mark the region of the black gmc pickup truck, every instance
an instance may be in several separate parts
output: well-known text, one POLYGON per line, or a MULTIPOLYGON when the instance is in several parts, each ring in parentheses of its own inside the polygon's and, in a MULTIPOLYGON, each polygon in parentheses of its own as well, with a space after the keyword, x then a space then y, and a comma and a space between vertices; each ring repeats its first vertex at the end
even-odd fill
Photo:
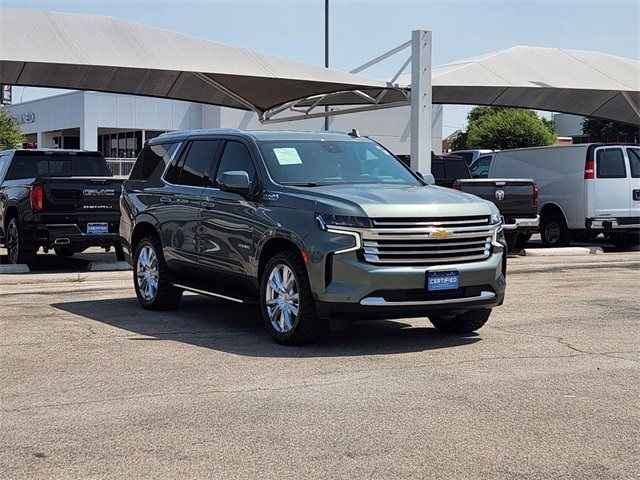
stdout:
POLYGON ((9 263, 22 263, 34 265, 39 247, 47 251, 52 248, 58 256, 70 256, 92 246, 101 246, 107 251, 114 246, 118 260, 125 260, 118 234, 119 217, 119 199, 123 181, 113 177, 103 156, 98 152, 71 150, 5 150, 0 153, 0 243, 6 247, 9 263))

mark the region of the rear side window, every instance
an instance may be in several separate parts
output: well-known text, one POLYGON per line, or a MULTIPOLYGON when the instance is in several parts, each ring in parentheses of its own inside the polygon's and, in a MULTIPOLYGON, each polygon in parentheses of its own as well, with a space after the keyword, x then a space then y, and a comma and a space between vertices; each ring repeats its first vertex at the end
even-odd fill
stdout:
POLYGON ((178 143, 166 144, 148 145, 144 148, 131 173, 128 179, 135 180, 140 180, 152 182, 157 182, 161 176, 176 150, 179 144, 178 143))
POLYGON ((201 141, 196 141, 192 142, 183 162, 177 184, 193 186, 206 186, 208 179, 208 173, 211 167, 219 144, 219 140, 205 140, 201 141))
POLYGON ((251 159, 250 153, 246 146, 240 142, 228 141, 225 147, 220 163, 216 179, 219 180, 222 174, 229 171, 245 171, 248 173, 250 181, 253 182, 255 175, 255 168, 251 159))
POLYGON ((596 155, 597 169, 597 178, 626 178, 626 170, 624 156, 621 148, 609 148, 598 150, 596 155))
POLYGON ((433 161, 432 159, 431 172, 436 180, 441 180, 445 179, 444 167, 444 163, 441 161, 433 161))
POLYGON ((47 155, 34 152, 33 154, 29 153, 23 153, 15 155, 6 180, 26 179, 41 176, 51 177, 112 176, 110 171, 103 157, 89 154, 78 154, 74 155, 64 154, 53 154, 47 155))
MULTIPOLYGON (((631 176, 633 178, 640 178, 640 148, 628 148, 627 150, 630 164, 631 176)), ((0 170, 0 179, 2 176, 0 170)))
POLYGON ((9 156, 7 155, 3 155, 5 156, 0 156, 0 182, 4 181, 3 180, 9 165, 9 156))
POLYGON ((481 156, 471 165, 470 169, 471 175, 475 178, 487 178, 491 162, 492 156, 481 156))

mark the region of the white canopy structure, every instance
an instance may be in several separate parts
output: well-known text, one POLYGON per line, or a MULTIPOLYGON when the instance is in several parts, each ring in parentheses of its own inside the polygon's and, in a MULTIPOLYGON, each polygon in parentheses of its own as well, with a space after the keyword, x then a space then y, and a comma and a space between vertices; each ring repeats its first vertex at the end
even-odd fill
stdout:
POLYGON ((275 57, 104 16, 11 9, 0 9, 0 84, 87 90, 153 96, 252 110, 262 117, 264 112, 291 101, 321 94, 355 90, 357 98, 353 103, 369 104, 373 101, 391 105, 407 100, 408 92, 395 88, 386 82, 275 57))
MULTIPOLYGON (((519 107, 597 117, 633 124, 640 124, 640 61, 596 52, 555 48, 516 46, 511 48, 432 68, 432 100, 434 104, 460 104, 519 107)), ((333 105, 350 105, 355 98, 353 93, 348 92, 329 96, 326 103, 333 105)), ((400 85, 410 88, 411 75, 398 75, 397 80, 400 85)), ((300 106, 309 106, 313 100, 306 100, 300 106)), ((401 50, 393 49, 394 54, 401 50)), ((408 48, 409 42, 402 46, 408 48)), ((381 60, 389 57, 381 56, 381 60)))

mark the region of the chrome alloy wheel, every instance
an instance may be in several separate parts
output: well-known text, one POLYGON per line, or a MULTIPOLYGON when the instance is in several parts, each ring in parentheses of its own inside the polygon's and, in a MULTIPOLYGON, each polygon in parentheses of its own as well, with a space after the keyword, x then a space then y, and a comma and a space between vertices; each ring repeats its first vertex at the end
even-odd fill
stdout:
POLYGON ((286 264, 279 264, 274 267, 269 276, 265 294, 267 314, 274 329, 280 333, 287 333, 293 329, 299 310, 299 297, 297 281, 293 272, 286 264))
POLYGON ((9 261, 10 264, 17 264, 19 255, 19 233, 15 222, 10 222, 7 233, 6 247, 9 261))
POLYGON ((157 257, 153 248, 146 244, 141 250, 137 260, 136 271, 138 289, 144 300, 149 301, 153 300, 157 294, 159 276, 158 271, 158 264, 157 257))

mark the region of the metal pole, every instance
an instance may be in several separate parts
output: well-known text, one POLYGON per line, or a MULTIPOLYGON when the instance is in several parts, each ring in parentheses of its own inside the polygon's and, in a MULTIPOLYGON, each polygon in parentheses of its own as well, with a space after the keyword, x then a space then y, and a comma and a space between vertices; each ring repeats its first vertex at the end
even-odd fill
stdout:
POLYGON ((412 42, 411 46, 412 52, 411 93, 411 169, 423 173, 431 173, 431 154, 432 148, 431 144, 432 126, 432 79, 431 64, 432 42, 432 32, 425 30, 414 30, 412 34, 412 42))
MULTIPOLYGON (((325 68, 329 68, 329 0, 325 0, 325 68)), ((326 132, 329 128, 329 120, 328 116, 324 118, 324 129, 326 132)), ((325 112, 329 112, 328 106, 325 106, 325 112)))

